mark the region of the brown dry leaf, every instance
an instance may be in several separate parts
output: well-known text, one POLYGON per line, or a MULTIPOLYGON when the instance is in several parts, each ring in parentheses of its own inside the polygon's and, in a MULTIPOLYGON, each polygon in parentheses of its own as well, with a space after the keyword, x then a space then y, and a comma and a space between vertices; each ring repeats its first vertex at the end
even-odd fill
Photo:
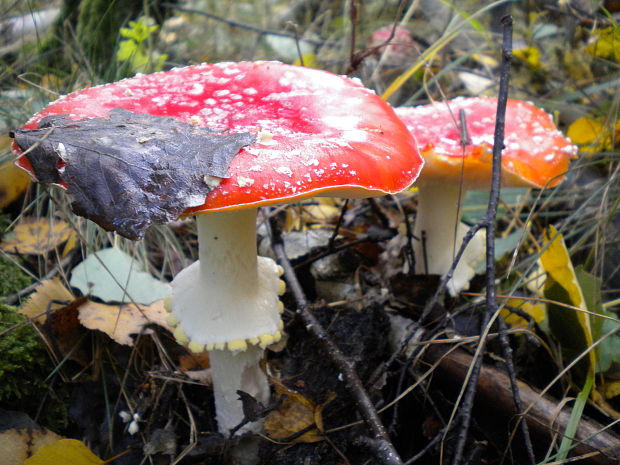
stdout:
POLYGON ((48 317, 49 325, 45 325, 46 333, 50 339, 51 345, 60 357, 76 361, 83 366, 87 366, 89 362, 88 354, 81 344, 85 330, 79 323, 78 316, 78 308, 87 300, 84 296, 74 300, 64 307, 55 310, 48 317), (47 332, 51 330, 51 338, 47 332))
POLYGON ((335 397, 332 393, 323 404, 318 405, 297 392, 290 390, 280 383, 275 383, 275 390, 278 397, 285 396, 278 409, 268 414, 265 420, 265 429, 269 436, 276 440, 283 440, 300 431, 314 425, 316 429, 312 429, 291 441, 294 443, 311 443, 320 441, 324 439, 322 434, 323 430, 322 412, 325 407, 335 397))
POLYGON ((163 299, 155 302, 149 306, 128 304, 116 305, 108 305, 87 301, 79 307, 79 319, 81 324, 87 328, 104 332, 118 343, 124 345, 132 346, 134 341, 131 335, 140 333, 149 334, 148 330, 143 332, 143 326, 149 323, 155 323, 171 331, 173 329, 165 322, 168 314, 164 307, 163 299))
POLYGON ((76 361, 85 367, 88 363, 88 355, 83 347, 78 347, 85 330, 79 325, 77 308, 87 299, 82 297, 75 299, 58 278, 54 278, 42 282, 36 289, 27 302, 19 311, 40 325, 49 345, 60 358, 66 358, 76 361))
POLYGON ((200 353, 193 353, 185 355, 180 355, 178 366, 180 370, 187 372, 187 371, 208 369, 210 366, 208 351, 204 351, 200 353))
MULTIPOLYGON (((0 164, 0 209, 5 207, 17 199, 27 188, 30 182, 30 178, 27 173, 26 173, 15 165, 12 161, 7 161, 0 164)), ((4 137, 0 137, 0 139, 4 139, 4 137)))
POLYGON ((0 245, 1 249, 7 252, 12 253, 42 255, 58 247, 66 242, 75 244, 75 238, 76 234, 69 224, 61 220, 56 219, 25 217, 24 216, 11 232, 5 235, 3 241, 0 245))
POLYGON ((42 325, 45 321, 47 311, 58 308, 59 303, 63 303, 68 304, 74 300, 74 297, 69 290, 67 290, 58 277, 48 280, 42 281, 40 285, 36 287, 35 291, 29 298, 25 305, 18 311, 42 325), (57 303, 50 306, 50 302, 57 303))
POLYGON ((34 454, 44 446, 56 442, 62 438, 48 429, 35 427, 34 422, 24 420, 25 415, 15 412, 6 411, 2 416, 2 422, 11 426, 0 431, 0 452, 2 465, 22 465, 26 459, 34 454))

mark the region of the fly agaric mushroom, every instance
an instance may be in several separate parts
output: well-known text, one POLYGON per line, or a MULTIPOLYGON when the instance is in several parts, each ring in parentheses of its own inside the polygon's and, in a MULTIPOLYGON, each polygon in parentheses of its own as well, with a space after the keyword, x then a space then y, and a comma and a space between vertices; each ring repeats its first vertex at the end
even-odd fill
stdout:
MULTIPOLYGON (((414 234, 419 238, 425 233, 424 248, 421 240, 415 242, 416 272, 443 275, 448 272, 467 230, 458 217, 466 189, 490 187, 492 168, 492 155, 497 98, 457 98, 444 102, 409 108, 397 108, 396 112, 405 123, 417 142, 418 149, 425 160, 425 166, 418 182, 418 208, 414 234), (460 114, 464 111, 466 130, 462 130, 460 114)), ((540 189, 555 186, 562 182, 571 158, 576 157, 577 149, 555 126, 550 115, 528 102, 509 99, 506 111, 504 149, 502 153, 502 185, 508 187, 531 187, 540 189)), ((473 238, 447 286, 453 296, 469 286, 469 282, 474 275, 474 263, 482 257, 484 251, 482 236, 473 238)))
MULTIPOLYGON (((256 137, 238 152, 228 167, 229 178, 205 177, 213 189, 197 203, 184 211, 184 215, 197 215, 199 260, 179 273, 173 281, 170 322, 175 326, 175 337, 195 352, 209 350, 218 424, 221 432, 227 433, 245 418, 236 390, 243 390, 265 404, 269 398, 269 386, 259 364, 265 347, 280 339, 282 327, 279 295, 284 291, 278 267, 272 259, 256 256, 256 207, 316 196, 360 198, 399 192, 416 179, 422 164, 410 134, 390 106, 356 81, 326 72, 272 62, 241 62, 198 65, 127 79, 114 83, 75 92, 54 102, 27 123, 26 128, 36 128, 42 118, 65 113, 73 120, 108 118, 115 122, 117 109, 164 117, 230 134, 250 133, 256 137)), ((53 163, 62 184, 68 183, 65 145, 56 148, 60 158, 53 163)), ((18 165, 32 172, 32 166, 22 152, 28 148, 14 146, 19 156, 18 165)))

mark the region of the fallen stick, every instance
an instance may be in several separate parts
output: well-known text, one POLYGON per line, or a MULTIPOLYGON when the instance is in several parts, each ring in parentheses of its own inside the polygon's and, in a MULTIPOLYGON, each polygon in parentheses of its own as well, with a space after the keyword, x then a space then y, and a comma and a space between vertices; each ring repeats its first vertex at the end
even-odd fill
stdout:
MULTIPOLYGON (((569 407, 559 408, 558 403, 549 396, 543 395, 523 382, 517 381, 525 419, 532 432, 532 438, 552 438, 564 432, 572 411, 569 407)), ((575 435, 575 440, 572 455, 587 458, 589 464, 605 464, 620 463, 620 437, 596 422, 583 417, 575 435)), ((508 375, 503 372, 483 364, 476 388, 474 414, 486 411, 494 416, 501 415, 505 418, 514 418, 515 408, 508 375), (482 410, 484 405, 491 408, 482 410)), ((436 344, 429 346, 424 355, 425 362, 432 364, 440 362, 437 367, 437 375, 448 379, 451 386, 462 383, 474 358, 465 351, 457 349, 450 352, 448 346, 436 344)))

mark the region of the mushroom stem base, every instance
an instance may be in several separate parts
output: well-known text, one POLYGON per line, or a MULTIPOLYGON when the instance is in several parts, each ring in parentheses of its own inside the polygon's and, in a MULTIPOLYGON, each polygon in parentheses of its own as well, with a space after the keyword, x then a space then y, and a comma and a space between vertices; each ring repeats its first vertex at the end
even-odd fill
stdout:
MULTIPOLYGON (((246 351, 234 352, 226 350, 215 350, 209 351, 209 357, 213 380, 217 379, 217 383, 213 384, 217 421, 220 432, 227 434, 244 419, 242 403, 236 391, 240 390, 245 392, 264 405, 269 402, 270 390, 267 378, 259 363, 264 351, 260 347, 250 346, 246 351)), ((254 422, 243 427, 240 432, 252 431, 256 432, 260 431, 262 425, 258 422, 254 422)))

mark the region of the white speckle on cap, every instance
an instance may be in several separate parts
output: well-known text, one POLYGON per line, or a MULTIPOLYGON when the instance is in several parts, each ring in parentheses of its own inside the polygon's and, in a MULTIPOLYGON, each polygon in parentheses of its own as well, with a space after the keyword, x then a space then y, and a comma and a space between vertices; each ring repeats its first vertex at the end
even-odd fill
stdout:
POLYGON ((258 91, 254 88, 249 87, 244 89, 243 92, 244 93, 248 95, 254 95, 258 93, 258 91))
POLYGON ((365 131, 360 129, 356 129, 354 130, 350 130, 344 131, 343 135, 346 140, 352 142, 364 142, 366 141, 368 137, 368 133, 365 131))
POLYGON ((241 187, 246 187, 250 186, 254 184, 255 180, 251 178, 240 176, 237 177, 237 182, 240 188, 241 187))
POLYGON ((204 101, 204 103, 207 105, 214 105, 218 102, 216 100, 212 98, 209 98, 204 101))
POLYGON ((204 87, 203 85, 198 83, 194 83, 192 86, 192 88, 187 92, 191 95, 201 95, 204 91, 204 87))
POLYGON ((439 139, 443 144, 450 145, 458 145, 459 143, 460 142, 453 139, 443 137, 439 139))
POLYGON ((220 89, 222 90, 218 90, 213 93, 214 96, 219 97, 225 96, 229 94, 230 94, 230 90, 226 89, 220 89))
POLYGON ((556 154, 554 153, 550 153, 548 154, 547 154, 543 157, 545 161, 550 162, 554 160, 556 156, 556 154))
POLYGON ((249 168, 250 171, 259 172, 261 172, 263 170, 262 166, 258 165, 254 165, 249 168))
POLYGON ((578 153, 578 147, 574 145, 570 145, 563 147, 561 150, 565 153, 571 156, 576 156, 578 153))
POLYGON ((265 101, 273 101, 286 100, 294 97, 307 96, 311 96, 311 93, 304 89, 295 89, 297 90, 292 90, 288 92, 273 93, 269 95, 264 98, 265 101))
POLYGON ((514 150, 516 151, 520 149, 521 147, 519 143, 515 142, 512 142, 508 144, 507 147, 509 150, 514 150))
POLYGON ((291 169, 289 167, 285 166, 282 166, 275 168, 275 170, 277 173, 286 175, 290 177, 293 174, 291 169))
POLYGON ((170 98, 170 96, 168 95, 160 95, 153 98, 152 101, 154 103, 158 106, 162 106, 166 104, 170 98))
POLYGON ((232 75, 237 73, 240 71, 236 68, 233 67, 223 68, 223 73, 227 75, 232 75))
MULTIPOLYGON (((319 161, 316 159, 311 159, 307 160, 302 160, 302 164, 305 166, 317 166, 319 165, 319 161)), ((335 163, 334 164, 335 166, 335 163)))
POLYGON ((349 130, 356 129, 361 119, 357 116, 348 115, 346 116, 326 116, 321 119, 327 125, 335 129, 344 130, 349 130))

